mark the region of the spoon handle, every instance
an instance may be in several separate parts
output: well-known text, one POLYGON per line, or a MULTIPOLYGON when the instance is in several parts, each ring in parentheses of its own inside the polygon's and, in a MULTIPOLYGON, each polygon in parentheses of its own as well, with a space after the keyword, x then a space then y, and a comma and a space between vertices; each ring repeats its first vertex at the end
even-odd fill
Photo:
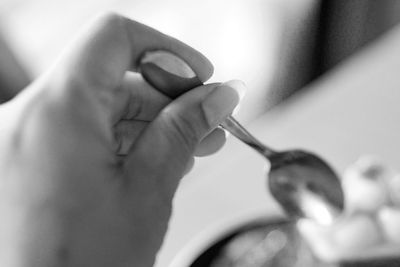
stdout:
MULTIPOLYGON (((160 67, 156 64, 151 62, 145 61, 145 57, 141 62, 140 67, 140 71, 144 79, 160 91, 165 93, 172 98, 178 97, 181 94, 192 88, 194 88, 203 84, 197 77, 191 78, 185 78, 171 73, 160 67)), ((253 148, 265 157, 269 158, 275 152, 264 145, 253 136, 238 122, 231 116, 228 116, 224 122, 220 124, 220 127, 230 132, 236 137, 253 148)), ((154 55, 157 51, 151 54, 147 53, 144 57, 154 55)), ((162 52, 164 56, 170 56, 168 53, 162 52)), ((177 62, 173 63, 177 65, 177 62)))
POLYGON ((269 158, 272 154, 277 153, 271 149, 267 147, 257 139, 242 126, 234 117, 230 116, 228 116, 220 125, 220 127, 228 131, 237 138, 254 149, 258 152, 264 156, 268 158, 269 158))

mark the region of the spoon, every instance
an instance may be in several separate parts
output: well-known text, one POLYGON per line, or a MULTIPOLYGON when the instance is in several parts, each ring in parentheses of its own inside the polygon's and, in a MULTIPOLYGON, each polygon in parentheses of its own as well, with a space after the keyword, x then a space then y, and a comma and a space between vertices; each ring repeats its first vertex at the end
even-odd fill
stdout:
POLYGON ((295 219, 304 218, 309 218, 321 224, 329 225, 341 214, 344 208, 344 197, 342 187, 337 175, 328 164, 315 154, 302 150, 275 151, 263 144, 251 134, 237 121, 230 115, 220 126, 227 130, 233 135, 243 142, 251 147, 263 156, 269 161, 270 165, 268 184, 269 189, 274 198, 277 200, 288 216, 295 219))
MULTIPOLYGON (((289 217, 294 219, 307 218, 321 224, 329 225, 340 215, 344 208, 344 198, 342 188, 338 177, 329 165, 319 157, 309 152, 301 150, 276 151, 266 146, 257 139, 251 134, 237 121, 230 115, 224 122, 220 124, 220 127, 226 130, 243 142, 251 147, 269 161, 270 165, 268 184, 269 189, 272 195, 278 202, 289 217)), ((141 65, 140 70, 144 79, 156 88, 174 98, 186 91, 202 84, 197 77, 189 78, 183 78, 166 71, 157 65, 151 62, 146 62, 141 65), (171 92, 171 88, 177 90, 171 92)))

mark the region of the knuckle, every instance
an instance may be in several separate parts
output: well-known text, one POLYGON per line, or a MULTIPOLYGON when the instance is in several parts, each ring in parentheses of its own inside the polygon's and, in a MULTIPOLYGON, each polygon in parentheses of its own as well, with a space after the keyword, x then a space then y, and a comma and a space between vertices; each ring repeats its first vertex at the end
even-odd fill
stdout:
POLYGON ((63 103, 67 105, 75 104, 72 106, 79 106, 82 104, 84 104, 87 97, 88 90, 87 89, 88 86, 86 82, 77 75, 70 75, 66 76, 59 73, 53 73, 55 74, 49 82, 47 93, 47 97, 51 99, 55 103, 59 104, 63 103))
POLYGON ((90 28, 91 30, 92 31, 96 33, 101 32, 113 32, 117 33, 124 32, 125 28, 125 23, 127 20, 127 18, 117 13, 110 12, 106 12, 101 14, 96 17, 92 23, 90 28))
POLYGON ((103 13, 98 16, 97 21, 99 24, 114 25, 120 25, 125 19, 125 17, 115 12, 109 11, 103 13))

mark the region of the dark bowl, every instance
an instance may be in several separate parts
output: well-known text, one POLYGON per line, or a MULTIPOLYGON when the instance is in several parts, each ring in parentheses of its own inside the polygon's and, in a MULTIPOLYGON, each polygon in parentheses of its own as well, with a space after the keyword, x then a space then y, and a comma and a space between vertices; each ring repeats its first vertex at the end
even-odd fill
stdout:
POLYGON ((171 267, 268 267, 354 267, 400 267, 400 257, 369 258, 368 256, 358 259, 344 261, 328 262, 322 260, 315 256, 308 244, 301 236, 297 230, 295 222, 279 216, 271 217, 261 215, 229 223, 215 228, 202 234, 179 253, 171 265, 171 267))

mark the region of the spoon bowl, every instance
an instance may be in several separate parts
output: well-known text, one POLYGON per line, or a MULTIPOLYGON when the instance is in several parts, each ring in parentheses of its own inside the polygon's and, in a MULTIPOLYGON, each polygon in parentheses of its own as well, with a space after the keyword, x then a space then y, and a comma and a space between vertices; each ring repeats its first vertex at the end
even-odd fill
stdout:
POLYGON ((271 149, 263 144, 244 128, 244 127, 230 115, 220 126, 227 130, 240 140, 254 149, 269 161, 270 165, 270 169, 268 175, 268 187, 273 197, 277 200, 288 216, 295 219, 302 218, 309 218, 321 224, 330 224, 334 219, 340 215, 344 208, 344 193, 339 179, 331 167, 323 160, 313 153, 302 150, 291 150, 279 152, 271 149))
POLYGON ((291 150, 289 151, 275 153, 268 158, 271 165, 269 173, 268 186, 270 191, 273 196, 281 205, 289 216, 295 218, 308 218, 323 224, 330 224, 338 216, 344 208, 344 198, 342 188, 339 180, 334 172, 323 160, 312 153, 300 150, 291 150))

